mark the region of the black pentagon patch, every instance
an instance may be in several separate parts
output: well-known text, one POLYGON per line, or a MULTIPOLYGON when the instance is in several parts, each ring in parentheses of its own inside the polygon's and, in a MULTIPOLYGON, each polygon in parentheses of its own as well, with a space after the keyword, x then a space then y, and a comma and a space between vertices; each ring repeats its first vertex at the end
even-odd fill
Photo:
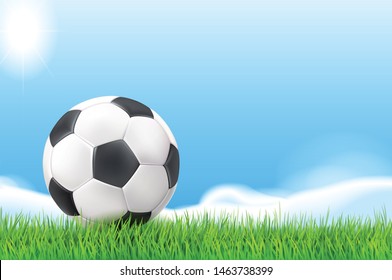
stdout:
POLYGON ((53 147, 64 138, 69 135, 73 133, 77 119, 81 112, 80 110, 71 110, 73 111, 69 111, 61 117, 61 118, 56 124, 52 130, 50 134, 50 140, 51 144, 53 147))
POLYGON ((166 162, 164 165, 165 168, 168 176, 169 184, 169 188, 173 188, 177 183, 179 175, 179 163, 180 165, 179 154, 178 149, 173 145, 171 144, 168 157, 166 162))
POLYGON ((129 218, 130 219, 129 224, 131 225, 135 223, 138 224, 140 224, 148 222, 152 214, 151 212, 143 213, 137 213, 128 211, 121 219, 121 223, 128 223, 129 218))
POLYGON ((140 165, 135 155, 126 143, 122 140, 118 140, 99 146, 94 149, 93 170, 93 177, 96 179, 108 184, 118 187, 122 187, 126 184, 136 171, 140 165))
POLYGON ((52 197, 61 210, 66 214, 72 216, 78 216, 79 214, 77 210, 73 199, 73 195, 72 192, 66 189, 60 185, 57 181, 52 178, 49 184, 49 191, 52 197))
POLYGON ((122 97, 118 97, 111 102, 116 105, 125 111, 130 117, 139 116, 148 117, 153 118, 153 114, 150 108, 149 108, 143 104, 134 100, 122 97))

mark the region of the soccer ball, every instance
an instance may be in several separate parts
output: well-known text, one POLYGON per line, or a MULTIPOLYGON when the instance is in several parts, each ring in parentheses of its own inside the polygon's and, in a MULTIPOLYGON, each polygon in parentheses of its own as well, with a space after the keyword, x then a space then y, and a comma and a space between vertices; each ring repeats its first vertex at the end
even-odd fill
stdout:
POLYGON ((60 118, 52 130, 46 142, 43 159, 44 178, 50 194, 61 210, 69 216, 79 216, 88 221, 111 221, 131 219, 131 223, 136 222, 145 222, 155 217, 163 210, 170 200, 176 189, 179 172, 179 155, 177 143, 170 129, 158 114, 146 106, 138 102, 127 98, 107 96, 89 100, 74 107, 60 118))

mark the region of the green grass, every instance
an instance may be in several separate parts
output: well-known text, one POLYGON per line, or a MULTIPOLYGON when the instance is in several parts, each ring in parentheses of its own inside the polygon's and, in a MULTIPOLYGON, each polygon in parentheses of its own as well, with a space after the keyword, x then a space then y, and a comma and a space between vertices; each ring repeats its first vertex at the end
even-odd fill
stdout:
POLYGON ((178 217, 175 221, 155 220, 143 225, 123 226, 119 228, 114 224, 104 224, 84 226, 72 220, 54 220, 40 217, 30 218, 22 215, 10 216, 0 212, 0 259, 138 259, 292 259, 296 260, 323 259, 392 259, 392 223, 384 214, 376 215, 374 219, 349 218, 331 219, 326 218, 322 220, 303 217, 291 217, 267 216, 259 220, 249 218, 242 220, 226 215, 216 221, 206 214, 196 219, 188 217, 178 217))

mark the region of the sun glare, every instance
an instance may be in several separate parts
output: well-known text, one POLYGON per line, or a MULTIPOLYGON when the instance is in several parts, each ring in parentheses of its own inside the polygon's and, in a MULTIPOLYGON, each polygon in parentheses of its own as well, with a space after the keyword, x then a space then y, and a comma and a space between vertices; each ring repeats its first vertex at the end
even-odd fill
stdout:
POLYGON ((24 80, 26 74, 29 74, 41 68, 45 68, 50 72, 47 64, 44 59, 47 55, 48 47, 52 33, 49 24, 49 19, 47 11, 41 2, 34 3, 34 1, 14 1, 3 2, 4 4, 0 9, 0 64, 10 71, 22 76, 24 80))
POLYGON ((42 42, 42 27, 38 17, 33 12, 24 8, 14 12, 10 14, 6 22, 5 32, 5 36, 8 47, 10 51, 22 56, 31 55, 35 51, 40 51, 40 45, 42 42))

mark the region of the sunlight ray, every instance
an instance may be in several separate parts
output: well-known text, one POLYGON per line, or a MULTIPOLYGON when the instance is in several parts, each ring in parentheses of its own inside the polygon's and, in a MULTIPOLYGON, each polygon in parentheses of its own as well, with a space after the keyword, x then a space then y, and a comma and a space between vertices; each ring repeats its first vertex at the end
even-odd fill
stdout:
POLYGON ((25 57, 23 53, 22 60, 22 95, 24 95, 25 91, 25 57))
POLYGON ((4 63, 7 59, 10 53, 10 51, 8 50, 5 55, 4 55, 0 61, 0 65, 4 63))
POLYGON ((37 56, 43 65, 46 69, 47 71, 50 75, 51 76, 53 77, 54 76, 53 73, 46 62, 43 57, 40 53, 39 51, 35 50, 35 52, 37 56))

